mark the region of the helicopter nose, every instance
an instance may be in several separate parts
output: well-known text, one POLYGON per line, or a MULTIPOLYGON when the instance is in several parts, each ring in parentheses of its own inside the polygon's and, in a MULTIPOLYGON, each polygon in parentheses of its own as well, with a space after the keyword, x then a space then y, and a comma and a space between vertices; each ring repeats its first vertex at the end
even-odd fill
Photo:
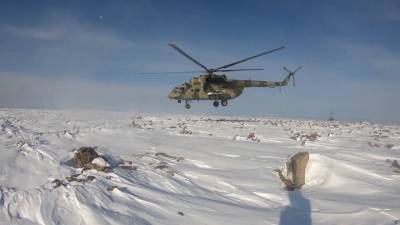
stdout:
POLYGON ((172 91, 168 94, 168 98, 173 99, 174 99, 174 95, 172 91))

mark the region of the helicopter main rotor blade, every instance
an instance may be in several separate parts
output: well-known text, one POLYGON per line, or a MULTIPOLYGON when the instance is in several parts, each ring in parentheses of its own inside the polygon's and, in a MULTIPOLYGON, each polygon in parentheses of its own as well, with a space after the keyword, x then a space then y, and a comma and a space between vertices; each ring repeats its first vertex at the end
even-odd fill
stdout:
POLYGON ((170 43, 168 45, 183 55, 196 64, 204 69, 205 69, 205 71, 209 72, 210 70, 205 66, 190 56, 182 50, 175 45, 170 43))
MULTIPOLYGON (((204 73, 204 71, 169 71, 165 72, 146 72, 138 73, 136 74, 149 75, 168 74, 182 74, 199 73, 204 73)), ((263 69, 225 69, 227 70, 223 69, 225 70, 218 70, 218 72, 228 72, 245 71, 254 71, 265 70, 263 69)))
POLYGON ((202 73, 205 71, 169 71, 167 72, 150 72, 138 73, 141 74, 147 74, 145 75, 149 74, 151 75, 154 74, 182 74, 197 73, 202 73))
MULTIPOLYGON (((169 71, 165 72, 147 72, 139 73, 137 74, 149 75, 166 74, 181 74, 198 73, 204 73, 204 71, 169 71)), ((229 72, 246 71, 256 71, 265 70, 263 69, 225 69, 221 70, 216 71, 218 72, 229 72)))
POLYGON ((280 50, 284 48, 284 46, 281 47, 264 52, 247 58, 241 60, 224 66, 218 68, 213 70, 213 72, 219 71, 221 69, 227 68, 240 63, 253 59, 257 57, 259 57, 263 55, 264 55, 280 50))
POLYGON ((219 70, 215 72, 229 72, 244 71, 254 71, 265 70, 263 69, 221 69, 223 70, 219 70))

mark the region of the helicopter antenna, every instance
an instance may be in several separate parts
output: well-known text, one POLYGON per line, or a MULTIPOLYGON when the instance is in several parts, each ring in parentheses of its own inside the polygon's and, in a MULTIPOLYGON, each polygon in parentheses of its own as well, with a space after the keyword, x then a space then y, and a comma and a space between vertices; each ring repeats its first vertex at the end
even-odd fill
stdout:
POLYGON ((219 69, 224 69, 240 63, 253 59, 257 57, 259 57, 263 55, 264 55, 280 50, 284 48, 284 46, 277 48, 264 52, 258 54, 235 62, 224 66, 222 66, 216 69, 212 69, 213 72, 220 71, 222 71, 219 69))
POLYGON ((168 45, 177 51, 181 54, 183 55, 196 64, 201 67, 208 73, 212 72, 212 71, 202 64, 190 56, 178 47, 176 45, 169 43, 168 45))

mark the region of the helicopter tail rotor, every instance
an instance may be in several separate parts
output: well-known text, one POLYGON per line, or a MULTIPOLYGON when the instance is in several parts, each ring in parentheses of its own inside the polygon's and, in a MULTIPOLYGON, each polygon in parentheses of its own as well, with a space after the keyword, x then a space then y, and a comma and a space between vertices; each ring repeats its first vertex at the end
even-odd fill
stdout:
POLYGON ((291 71, 285 67, 283 67, 284 70, 289 73, 287 77, 290 79, 292 76, 293 78, 292 77, 293 81, 293 85, 295 88, 295 76, 296 72, 300 70, 302 67, 303 66, 301 66, 297 68, 293 71, 291 71))

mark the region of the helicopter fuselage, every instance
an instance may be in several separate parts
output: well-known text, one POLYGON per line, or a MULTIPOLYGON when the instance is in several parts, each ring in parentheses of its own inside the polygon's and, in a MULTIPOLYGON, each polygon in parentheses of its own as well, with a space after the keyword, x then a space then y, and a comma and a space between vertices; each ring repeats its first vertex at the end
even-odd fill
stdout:
POLYGON ((233 99, 241 95, 244 89, 248 87, 270 87, 283 86, 287 84, 286 78, 283 82, 267 81, 245 80, 241 80, 227 79, 226 75, 201 75, 193 78, 188 82, 174 87, 172 91, 168 94, 168 98, 176 100, 183 100, 187 101, 196 100, 228 100, 233 99))
POLYGON ((201 75, 197 77, 194 77, 188 82, 177 86, 169 93, 168 98, 178 100, 184 100, 188 101, 195 100, 227 100, 235 98, 239 96, 243 92, 244 87, 234 80, 228 80, 225 75, 214 75, 210 76, 206 75, 201 75))

